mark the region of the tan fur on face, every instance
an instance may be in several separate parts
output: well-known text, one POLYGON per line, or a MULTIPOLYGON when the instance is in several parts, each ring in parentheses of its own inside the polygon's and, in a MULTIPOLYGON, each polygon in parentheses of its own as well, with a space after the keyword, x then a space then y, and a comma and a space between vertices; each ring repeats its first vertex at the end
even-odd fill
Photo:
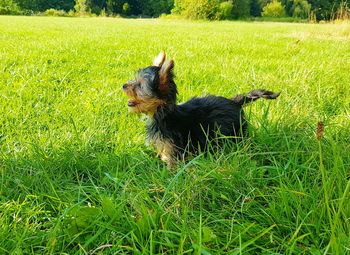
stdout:
POLYGON ((129 83, 128 81, 126 89, 124 89, 124 93, 129 97, 132 98, 134 98, 138 95, 135 93, 134 86, 136 86, 132 83, 129 83))
POLYGON ((155 98, 150 98, 146 100, 138 97, 134 98, 134 100, 138 103, 137 105, 133 107, 129 107, 129 112, 138 113, 144 113, 150 115, 154 115, 154 114, 157 110, 158 107, 165 104, 166 103, 162 100, 155 98))
POLYGON ((135 85, 137 83, 129 82, 127 87, 124 91, 127 96, 132 100, 136 101, 137 105, 132 107, 128 107, 130 113, 144 113, 149 115, 153 115, 157 110, 159 106, 165 105, 165 101, 157 98, 149 97, 145 91, 139 91, 139 93, 135 87, 135 85))

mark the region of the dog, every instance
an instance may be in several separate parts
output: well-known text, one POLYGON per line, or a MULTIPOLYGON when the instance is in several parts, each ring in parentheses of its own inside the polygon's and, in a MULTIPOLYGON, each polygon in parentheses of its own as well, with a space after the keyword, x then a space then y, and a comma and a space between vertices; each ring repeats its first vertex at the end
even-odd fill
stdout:
POLYGON ((123 85, 123 90, 129 99, 127 104, 130 113, 140 113, 148 115, 148 120, 146 124, 147 132, 147 141, 154 145, 160 158, 167 163, 169 167, 173 167, 177 160, 184 159, 187 155, 205 151, 210 142, 216 139, 220 136, 227 137, 236 142, 246 135, 247 124, 242 107, 248 103, 256 100, 260 98, 271 99, 275 99, 281 94, 261 89, 253 90, 245 95, 240 94, 231 99, 219 96, 210 95, 203 97, 195 97, 182 104, 176 104, 176 100, 178 92, 177 87, 174 81, 174 60, 166 60, 166 54, 162 51, 154 60, 153 65, 142 69, 139 69, 134 80, 129 81, 123 85))

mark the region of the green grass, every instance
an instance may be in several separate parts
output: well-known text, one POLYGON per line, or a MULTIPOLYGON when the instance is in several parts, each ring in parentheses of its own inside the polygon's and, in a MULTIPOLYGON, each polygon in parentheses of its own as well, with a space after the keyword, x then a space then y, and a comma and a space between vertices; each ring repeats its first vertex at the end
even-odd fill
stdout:
POLYGON ((0 254, 350 254, 350 25, 224 22, 189 22, 185 21, 89 18, 7 17, 1 16, 0 22, 0 254), (250 123, 250 138, 237 146, 228 145, 216 153, 205 157, 201 155, 171 171, 155 156, 155 152, 144 144, 145 132, 143 123, 137 115, 128 116, 125 98, 120 86, 133 76, 136 69, 151 64, 154 56, 164 49, 175 61, 176 80, 179 90, 179 102, 196 95, 215 94, 231 97, 258 87, 283 92, 277 101, 258 101, 245 109, 250 123), (324 137, 319 141, 314 137, 319 120, 325 123, 324 137))

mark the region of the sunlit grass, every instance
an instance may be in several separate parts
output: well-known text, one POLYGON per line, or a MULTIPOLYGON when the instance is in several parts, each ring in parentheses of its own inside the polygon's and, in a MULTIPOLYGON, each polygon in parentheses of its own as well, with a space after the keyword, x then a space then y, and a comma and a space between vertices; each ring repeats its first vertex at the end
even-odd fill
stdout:
POLYGON ((0 254, 184 254, 346 254, 350 248, 350 206, 349 202, 350 145, 350 26, 346 24, 293 24, 283 23, 201 22, 98 18, 1 17, 0 24, 0 254), (139 117, 128 115, 121 85, 134 76, 134 71, 152 63, 153 57, 163 49, 174 59, 180 102, 199 95, 216 94, 231 97, 258 87, 283 92, 277 101, 258 101, 245 109, 250 122, 250 138, 237 146, 230 144, 214 155, 200 155, 170 171, 144 143, 145 133, 143 122, 139 117), (316 126, 321 120, 325 125, 325 135, 320 141, 316 139, 316 126))

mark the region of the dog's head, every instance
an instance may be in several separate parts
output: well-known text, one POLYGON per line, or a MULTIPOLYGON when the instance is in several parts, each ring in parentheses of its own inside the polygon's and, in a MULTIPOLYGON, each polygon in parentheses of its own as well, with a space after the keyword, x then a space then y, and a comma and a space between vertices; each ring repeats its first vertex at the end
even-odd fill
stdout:
POLYGON ((161 52, 154 60, 153 65, 139 70, 138 71, 134 80, 129 81, 123 85, 123 90, 129 98, 128 103, 129 111, 136 113, 143 113, 152 115, 161 107, 174 105, 176 103, 177 87, 173 80, 174 75, 173 74, 174 60, 166 60, 166 56, 164 52, 161 52))

